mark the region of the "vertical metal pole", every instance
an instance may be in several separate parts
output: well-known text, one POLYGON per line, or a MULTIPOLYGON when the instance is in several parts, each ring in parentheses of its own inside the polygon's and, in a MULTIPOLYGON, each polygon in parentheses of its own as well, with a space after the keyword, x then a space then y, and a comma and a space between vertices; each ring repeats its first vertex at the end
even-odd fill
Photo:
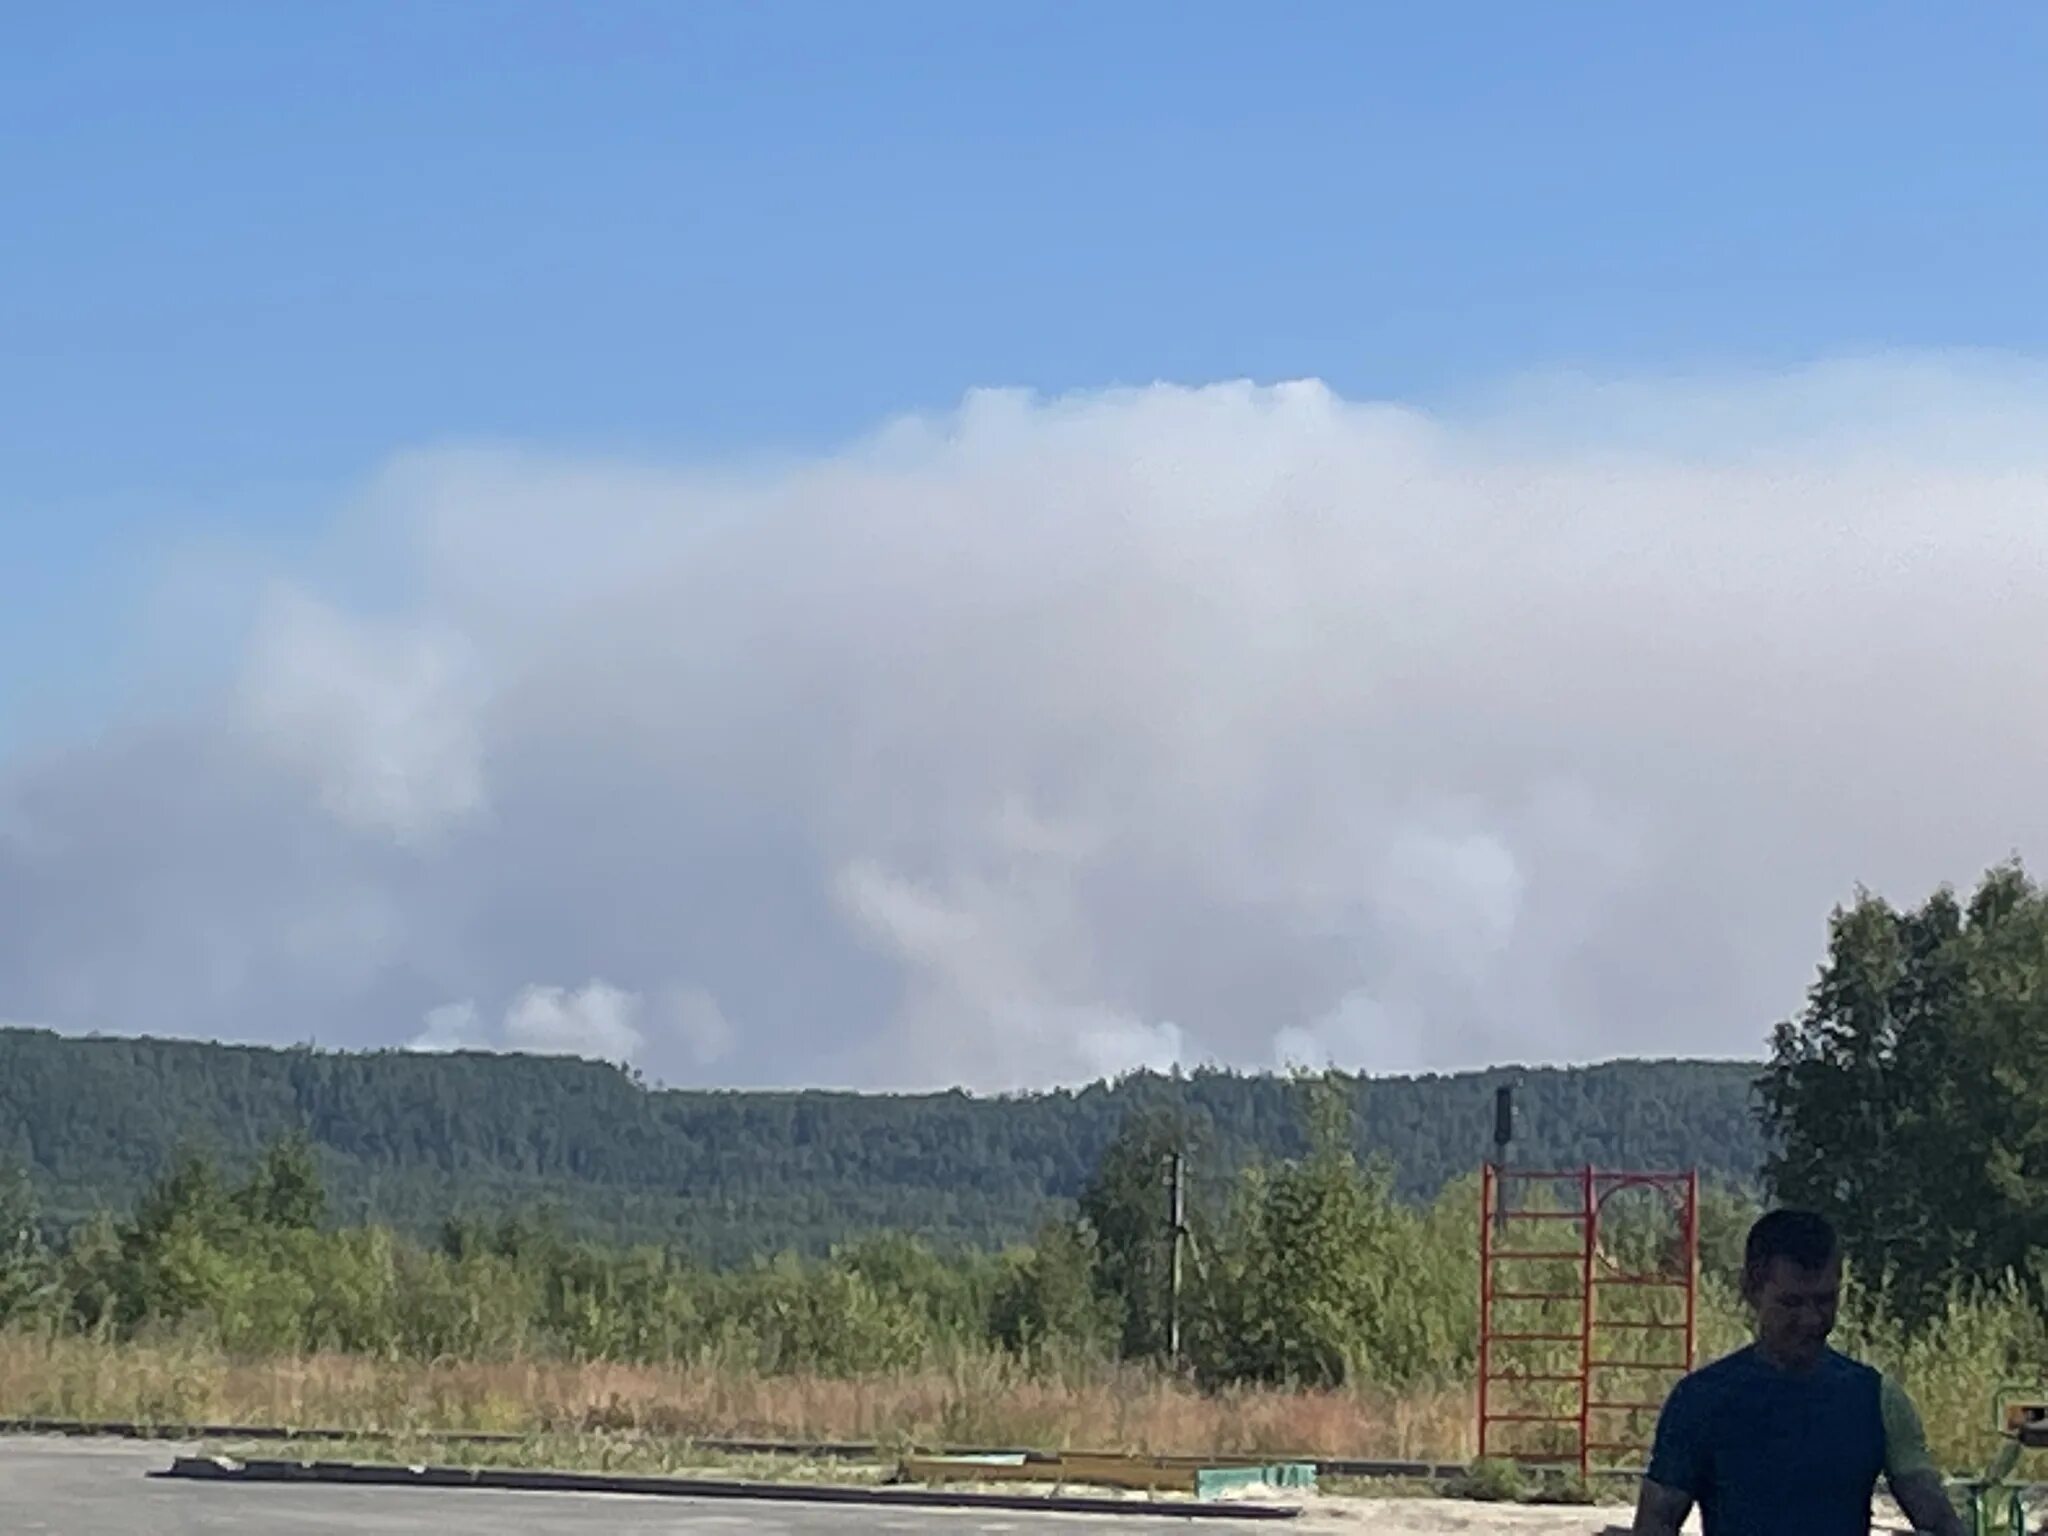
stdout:
POLYGON ((1580 1399, 1578 1423, 1580 1475, 1582 1479, 1589 1477, 1591 1469, 1592 1365, 1592 1344, 1596 1315, 1595 1275, 1598 1209, 1593 1168, 1589 1164, 1582 1172, 1583 1252, 1582 1285, 1582 1308, 1579 1375, 1580 1399))
POLYGON ((1184 1155, 1178 1150, 1171 1154, 1169 1167, 1170 1203, 1170 1255, 1169 1278, 1168 1345, 1170 1362, 1177 1370, 1181 1359, 1181 1300, 1183 1259, 1182 1255, 1185 1227, 1184 1155))
MULTIPOLYGON (((1508 1148, 1513 1136, 1512 1086, 1503 1085, 1496 1090, 1494 1132, 1495 1152, 1493 1161, 1495 1168, 1504 1170, 1508 1164, 1508 1148)), ((1497 1237, 1505 1234, 1506 1208, 1506 1191, 1504 1181, 1497 1184, 1497 1213, 1494 1217, 1494 1230, 1497 1237)))
POLYGON ((1694 1167, 1687 1174, 1684 1232, 1685 1292, 1685 1367, 1690 1372, 1696 1361, 1697 1297, 1699 1262, 1699 1173, 1694 1167))
POLYGON ((1484 1460, 1488 1456, 1489 1399, 1491 1365, 1493 1238, 1495 1215, 1496 1169, 1489 1161, 1482 1166, 1482 1186, 1479 1216, 1480 1255, 1480 1298, 1478 1354, 1478 1457, 1484 1460))

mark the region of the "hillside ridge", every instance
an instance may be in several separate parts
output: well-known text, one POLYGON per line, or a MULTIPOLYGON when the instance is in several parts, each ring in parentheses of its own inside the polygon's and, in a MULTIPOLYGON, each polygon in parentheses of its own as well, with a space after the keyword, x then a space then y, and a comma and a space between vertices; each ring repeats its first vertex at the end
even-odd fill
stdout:
MULTIPOLYGON (((564 1057, 278 1047, 0 1027, 0 1162, 24 1165, 49 1211, 64 1221, 127 1205, 182 1147, 206 1151, 231 1167, 245 1165, 272 1138, 302 1128, 317 1148, 338 1216, 429 1233, 450 1217, 550 1206, 567 1228, 587 1235, 680 1244, 718 1263, 787 1247, 814 1253, 861 1231, 892 1227, 945 1243, 988 1245, 1019 1239, 1070 1203, 1128 1112, 1178 1110, 1193 1130, 1198 1173, 1214 1181, 1256 1156, 1290 1156, 1303 1147, 1297 1092, 1288 1077, 1204 1068, 1005 1095, 654 1086, 618 1065, 564 1057)), ((1579 1066, 1508 1065, 1471 1072, 1355 1079, 1359 1152, 1386 1157, 1404 1196, 1425 1198, 1475 1168, 1488 1149, 1494 1086, 1518 1081, 1518 1160, 1611 1166, 1694 1166, 1724 1183, 1752 1180, 1765 1148, 1749 1107, 1755 1062, 1628 1058, 1579 1066)))

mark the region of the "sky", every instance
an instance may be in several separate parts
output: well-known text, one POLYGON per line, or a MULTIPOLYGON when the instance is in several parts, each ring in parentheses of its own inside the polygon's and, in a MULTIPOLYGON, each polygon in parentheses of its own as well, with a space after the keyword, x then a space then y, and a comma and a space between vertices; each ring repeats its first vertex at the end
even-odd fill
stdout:
POLYGON ((1420 1070, 1635 1054, 1752 1055, 1811 980, 1830 907, 1864 883, 1908 901, 2043 843, 2040 606, 2048 594, 2048 189, 2048 14, 2029 6, 663 5, 44 6, 6 20, 0 85, 0 1019, 81 1030, 342 1045, 564 1050, 634 1061, 665 1082, 1011 1089, 1178 1061, 1420 1070))

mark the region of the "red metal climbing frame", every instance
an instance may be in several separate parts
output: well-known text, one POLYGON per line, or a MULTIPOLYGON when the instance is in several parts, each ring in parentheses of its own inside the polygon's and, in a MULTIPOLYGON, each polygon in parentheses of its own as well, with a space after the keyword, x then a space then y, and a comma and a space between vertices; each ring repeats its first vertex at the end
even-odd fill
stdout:
POLYGON ((1585 1477, 1625 1453, 1646 1453, 1662 1397, 1693 1363, 1696 1345, 1698 1242, 1698 1173, 1518 1170, 1488 1163, 1482 1177, 1478 1438, 1480 1457, 1573 1466, 1585 1477), (1625 1191, 1656 1202, 1664 1234, 1615 1232, 1622 1256, 1603 1243, 1602 1217, 1625 1191))

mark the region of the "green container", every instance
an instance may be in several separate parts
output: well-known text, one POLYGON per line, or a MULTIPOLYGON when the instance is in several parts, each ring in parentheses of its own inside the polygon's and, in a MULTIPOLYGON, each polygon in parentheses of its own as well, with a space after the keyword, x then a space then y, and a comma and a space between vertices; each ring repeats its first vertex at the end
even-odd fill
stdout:
POLYGON ((1205 1467, 1196 1471, 1194 1492, 1197 1498, 1208 1499, 1228 1491, 1259 1486, 1314 1491, 1317 1485, 1317 1468, 1313 1462, 1289 1462, 1238 1466, 1205 1467))

